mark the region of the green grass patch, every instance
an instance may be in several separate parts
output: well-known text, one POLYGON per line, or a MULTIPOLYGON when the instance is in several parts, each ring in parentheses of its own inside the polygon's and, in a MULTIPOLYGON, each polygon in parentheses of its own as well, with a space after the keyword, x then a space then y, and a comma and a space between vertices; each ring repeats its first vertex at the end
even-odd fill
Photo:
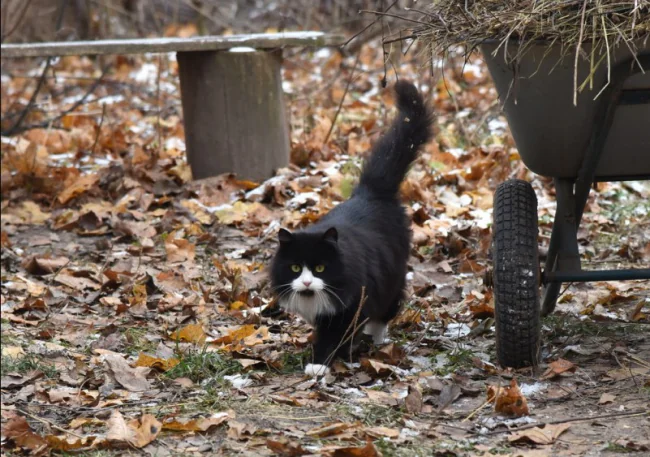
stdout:
POLYGON ((1 370, 3 374, 10 373, 18 373, 22 374, 37 370, 43 372, 47 378, 54 378, 57 373, 56 367, 48 363, 38 356, 33 354, 25 354, 24 356, 14 357, 2 356, 1 361, 1 370))
POLYGON ((155 352, 156 344, 147 338, 149 331, 143 328, 132 327, 125 330, 123 334, 127 342, 125 349, 126 352, 132 355, 137 355, 142 352, 155 352))
POLYGON ((165 373, 166 378, 172 379, 184 377, 189 379, 207 389, 214 387, 221 387, 226 382, 223 377, 241 372, 242 368, 240 364, 231 358, 227 358, 222 354, 218 352, 206 351, 204 347, 203 349, 194 350, 178 355, 180 362, 173 368, 165 373))
POLYGON ((283 367, 281 371, 282 374, 302 373, 306 364, 310 363, 312 356, 311 347, 303 351, 293 350, 289 350, 283 353, 282 358, 282 363, 283 367))

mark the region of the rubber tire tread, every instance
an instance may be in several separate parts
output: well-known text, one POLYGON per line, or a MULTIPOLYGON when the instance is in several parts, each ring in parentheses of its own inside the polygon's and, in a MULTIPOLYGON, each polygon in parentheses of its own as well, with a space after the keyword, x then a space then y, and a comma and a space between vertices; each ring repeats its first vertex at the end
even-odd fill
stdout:
POLYGON ((509 180, 499 185, 495 193, 493 219, 493 235, 492 250, 495 305, 497 358, 501 366, 516 368, 537 365, 539 354, 540 330, 540 306, 539 295, 540 279, 539 264, 537 199, 531 184, 522 180, 509 180))

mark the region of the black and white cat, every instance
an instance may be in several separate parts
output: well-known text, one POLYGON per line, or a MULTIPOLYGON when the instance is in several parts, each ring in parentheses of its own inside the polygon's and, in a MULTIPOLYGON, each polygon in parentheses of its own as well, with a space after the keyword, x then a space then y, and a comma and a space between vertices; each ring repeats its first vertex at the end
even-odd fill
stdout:
POLYGON ((338 348, 341 353, 347 345, 339 345, 359 307, 363 287, 367 298, 358 319, 359 324, 368 318, 363 332, 372 335, 375 344, 383 343, 386 333, 387 323, 398 313, 402 299, 410 247, 410 224, 399 198, 399 186, 420 148, 432 136, 432 114, 415 86, 409 82, 401 81, 395 84, 396 101, 399 112, 389 129, 373 148, 370 158, 366 161, 359 182, 350 199, 336 207, 314 224, 303 230, 292 233, 284 229, 279 231, 279 247, 271 265, 271 284, 281 307, 289 312, 298 314, 315 328, 313 363, 306 365, 305 373, 313 376, 326 374, 338 348))

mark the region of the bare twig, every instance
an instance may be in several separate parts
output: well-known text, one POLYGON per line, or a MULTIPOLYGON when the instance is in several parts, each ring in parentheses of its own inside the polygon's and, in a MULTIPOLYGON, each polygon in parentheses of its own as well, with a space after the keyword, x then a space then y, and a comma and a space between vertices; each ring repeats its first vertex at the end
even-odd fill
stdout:
POLYGON ((599 415, 588 417, 578 417, 566 419, 560 419, 526 425, 514 428, 483 433, 457 426, 453 425, 443 424, 443 426, 464 431, 465 433, 481 436, 490 436, 521 431, 533 428, 539 427, 541 428, 547 425, 551 425, 576 422, 584 422, 599 419, 606 419, 624 417, 632 417, 650 415, 650 409, 639 410, 624 412, 599 415))
POLYGON ((90 96, 101 83, 110 66, 106 66, 102 71, 102 73, 99 78, 95 81, 84 95, 69 108, 53 118, 44 121, 40 123, 24 126, 19 126, 19 123, 17 122, 10 133, 3 131, 1 135, 7 135, 14 134, 35 128, 42 128, 53 124, 74 111, 80 106, 85 103, 86 99, 90 96))
MULTIPOLYGON (((14 23, 11 29, 1 36, 0 42, 4 43, 5 39, 15 32, 16 29, 18 28, 31 4, 32 0, 27 0, 24 7, 20 12, 18 17, 14 23)), ((7 7, 7 11, 5 11, 5 20, 8 15, 8 5, 7 7)))
POLYGON ((106 104, 102 102, 102 111, 100 120, 94 142, 90 150, 92 155, 93 153, 94 155, 96 144, 97 146, 98 142, 101 132, 101 130, 103 123, 104 119, 106 110, 106 104))
POLYGON ((33 415, 23 410, 16 409, 16 411, 32 419, 47 425, 57 430, 62 432, 76 437, 84 440, 84 437, 80 435, 70 431, 66 430, 50 421, 33 415))
MULTIPOLYGON (((343 47, 345 47, 351 42, 357 38, 367 30, 376 24, 381 18, 381 16, 377 15, 377 17, 370 23, 363 28, 363 29, 356 33, 346 41, 343 45, 343 47)), ((396 3, 397 5, 398 0, 394 0, 383 12, 388 12, 396 3)))
MULTIPOLYGON (((0 133, 4 136, 9 136, 24 130, 25 129, 21 129, 21 125, 35 103, 37 97, 45 81, 47 72, 49 70, 52 58, 48 56, 46 63, 39 79, 36 87, 28 103, 22 111, 15 123, 7 130, 0 133)), ((60 30, 63 19, 67 2, 66 0, 62 0, 60 9, 56 24, 56 30, 60 30)), ((45 122, 44 127, 51 123, 45 122)))
POLYGON ((326 145, 330 137, 335 125, 336 121, 341 110, 342 106, 347 94, 351 83, 354 76, 355 71, 358 65, 360 58, 361 50, 359 50, 353 67, 347 82, 344 93, 340 100, 339 105, 335 114, 331 122, 330 128, 324 140, 323 145, 326 145))

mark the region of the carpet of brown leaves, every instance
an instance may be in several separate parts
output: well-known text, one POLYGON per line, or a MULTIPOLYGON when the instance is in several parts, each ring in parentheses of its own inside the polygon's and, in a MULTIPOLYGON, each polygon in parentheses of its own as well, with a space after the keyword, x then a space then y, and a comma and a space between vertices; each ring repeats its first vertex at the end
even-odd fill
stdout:
MULTIPOLYGON (((173 55, 117 57, 95 92, 71 113, 65 111, 82 97, 101 72, 99 62, 73 56, 58 60, 25 124, 51 123, 2 140, 2 449, 9 455, 45 455, 51 452, 90 455, 170 455, 485 456, 608 455, 615 452, 648 452, 650 381, 650 302, 647 283, 599 283, 568 286, 554 315, 543 321, 543 362, 538 371, 507 372, 495 366, 493 300, 482 279, 487 264, 493 190, 508 176, 531 180, 539 198, 542 252, 547 247, 554 207, 552 183, 528 172, 519 159, 481 59, 423 67, 410 52, 396 62, 399 76, 415 80, 432 99, 437 115, 435 141, 428 145, 403 185, 403 200, 414 222, 407 304, 390 329, 390 344, 362 352, 360 362, 335 364, 333 375, 318 381, 303 377, 302 368, 309 360, 309 326, 274 308, 264 270, 272 252, 278 227, 304 227, 351 194, 364 153, 389 122, 394 109, 389 89, 380 88, 384 70, 381 48, 372 43, 362 49, 358 68, 352 73, 355 59, 327 50, 288 53, 284 66, 284 86, 291 115, 292 165, 262 184, 229 175, 193 182, 186 161, 177 65, 173 55), (328 134, 349 78, 353 79, 329 139, 328 134)), ((600 265, 647 265, 650 258, 649 186, 631 184, 601 184, 590 200, 580 238, 583 256, 600 265)), ((27 104, 41 70, 27 63, 17 64, 2 79, 3 114, 27 104)))

